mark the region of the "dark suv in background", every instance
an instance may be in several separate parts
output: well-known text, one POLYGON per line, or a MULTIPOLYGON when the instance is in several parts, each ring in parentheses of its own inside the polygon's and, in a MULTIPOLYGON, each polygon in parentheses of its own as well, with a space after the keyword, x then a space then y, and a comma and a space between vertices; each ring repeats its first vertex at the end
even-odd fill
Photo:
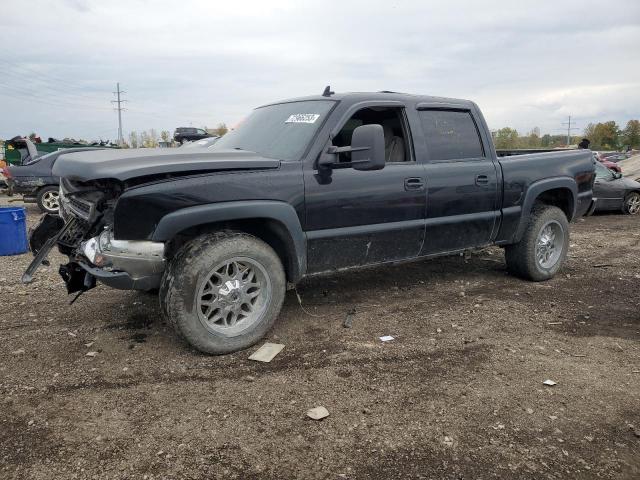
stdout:
POLYGON ((175 131, 173 137, 175 141, 181 144, 186 141, 192 141, 210 137, 211 136, 206 130, 198 128, 190 127, 178 127, 175 131))

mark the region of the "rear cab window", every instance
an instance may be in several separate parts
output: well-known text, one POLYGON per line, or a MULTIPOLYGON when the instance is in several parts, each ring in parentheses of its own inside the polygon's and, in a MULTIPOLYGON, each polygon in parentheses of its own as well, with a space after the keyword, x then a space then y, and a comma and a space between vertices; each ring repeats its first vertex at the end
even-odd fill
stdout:
POLYGON ((485 155, 478 129, 470 111, 466 110, 425 109, 418 111, 424 133, 431 161, 466 160, 483 159, 485 155))

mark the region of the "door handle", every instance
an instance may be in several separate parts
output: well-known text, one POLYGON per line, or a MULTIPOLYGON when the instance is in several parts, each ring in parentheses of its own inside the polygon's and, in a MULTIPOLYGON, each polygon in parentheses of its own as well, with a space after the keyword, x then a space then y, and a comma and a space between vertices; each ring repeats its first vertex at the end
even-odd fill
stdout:
POLYGON ((404 182, 404 188, 406 191, 415 190, 423 190, 425 186, 425 182, 424 182, 423 178, 417 177, 413 177, 409 178, 406 178, 404 182))
POLYGON ((476 186, 477 185, 487 185, 489 182, 488 176, 486 175, 477 175, 475 179, 476 186))

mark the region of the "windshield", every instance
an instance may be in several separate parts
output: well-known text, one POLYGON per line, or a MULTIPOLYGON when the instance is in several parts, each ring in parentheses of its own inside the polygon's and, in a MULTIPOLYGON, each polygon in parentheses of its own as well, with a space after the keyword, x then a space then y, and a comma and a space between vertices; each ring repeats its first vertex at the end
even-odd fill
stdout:
POLYGON ((611 170, 604 166, 598 162, 599 163, 596 163, 595 167, 596 178, 601 179, 609 179, 613 177, 611 170))
POLYGON ((29 158, 27 161, 22 163, 24 166, 34 164, 40 161, 41 160, 55 156, 58 152, 51 152, 43 155, 40 155, 34 158, 29 158))
POLYGON ((320 100, 316 101, 303 101, 271 105, 255 109, 238 127, 225 135, 209 149, 215 151, 233 149, 245 150, 255 152, 265 157, 286 160, 299 160, 303 154, 335 102, 320 100))

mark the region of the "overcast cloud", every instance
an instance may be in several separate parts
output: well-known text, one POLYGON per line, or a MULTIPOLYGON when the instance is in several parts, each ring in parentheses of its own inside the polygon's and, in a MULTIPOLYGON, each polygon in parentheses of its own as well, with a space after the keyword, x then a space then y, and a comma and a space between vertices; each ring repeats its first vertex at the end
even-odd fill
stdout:
POLYGON ((537 126, 547 133, 561 133, 561 123, 571 114, 582 129, 590 122, 616 120, 621 127, 631 118, 640 118, 640 0, 578 1, 340 1, 177 1, 3 0, 0 21, 0 139, 35 131, 42 136, 116 139, 117 116, 110 107, 116 82, 120 82, 129 103, 123 117, 124 130, 172 130, 178 126, 214 126, 219 122, 235 125, 253 107, 277 99, 320 93, 327 83, 336 91, 366 91, 389 90, 473 99, 481 106, 491 128, 516 127, 522 134, 537 126))

